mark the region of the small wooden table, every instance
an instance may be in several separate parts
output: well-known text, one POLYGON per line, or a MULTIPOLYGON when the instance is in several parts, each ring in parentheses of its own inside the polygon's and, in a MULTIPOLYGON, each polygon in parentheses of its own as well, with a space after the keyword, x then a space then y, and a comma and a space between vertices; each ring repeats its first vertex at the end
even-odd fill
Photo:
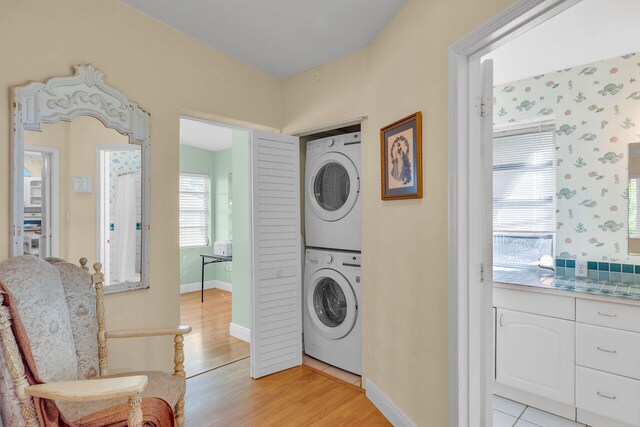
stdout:
POLYGON ((201 282, 201 302, 205 301, 204 300, 204 289, 205 267, 206 265, 224 262, 232 262, 232 256, 228 256, 205 254, 200 254, 202 259, 201 282))

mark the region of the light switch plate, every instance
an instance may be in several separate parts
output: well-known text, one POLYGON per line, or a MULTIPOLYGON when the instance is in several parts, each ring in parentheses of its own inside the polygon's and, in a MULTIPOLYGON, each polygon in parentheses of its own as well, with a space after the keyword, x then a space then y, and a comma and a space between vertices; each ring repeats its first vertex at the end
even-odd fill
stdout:
POLYGON ((586 260, 577 260, 576 263, 575 275, 578 277, 586 278, 588 274, 588 265, 586 260))

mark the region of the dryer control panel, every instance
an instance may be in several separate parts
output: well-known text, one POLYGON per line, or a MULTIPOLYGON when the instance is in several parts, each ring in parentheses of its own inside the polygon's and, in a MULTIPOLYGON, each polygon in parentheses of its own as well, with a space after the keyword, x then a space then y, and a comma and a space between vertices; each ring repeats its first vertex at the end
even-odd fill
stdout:
POLYGON ((307 144, 307 151, 315 152, 334 151, 338 151, 342 149, 347 149, 351 146, 358 145, 361 143, 361 134, 357 131, 356 133, 352 133, 340 135, 309 141, 307 144))

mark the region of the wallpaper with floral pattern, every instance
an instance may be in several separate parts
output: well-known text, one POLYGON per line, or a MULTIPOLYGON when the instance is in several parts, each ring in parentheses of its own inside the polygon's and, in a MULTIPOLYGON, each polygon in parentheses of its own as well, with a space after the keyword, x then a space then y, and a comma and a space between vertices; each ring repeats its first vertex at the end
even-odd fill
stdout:
MULTIPOLYGON (((110 187, 109 202, 112 216, 114 213, 115 201, 117 190, 118 181, 117 179, 120 174, 131 172, 141 171, 141 150, 138 149, 134 150, 110 151, 109 154, 110 165, 109 174, 109 181, 110 187)), ((113 219, 111 221, 113 224, 113 219)))
POLYGON ((556 253, 558 258, 640 262, 640 256, 629 256, 627 249, 628 217, 628 144, 640 141, 640 54, 632 53, 623 56, 545 74, 494 87, 494 124, 514 123, 547 118, 555 121, 557 160, 557 243, 556 253))

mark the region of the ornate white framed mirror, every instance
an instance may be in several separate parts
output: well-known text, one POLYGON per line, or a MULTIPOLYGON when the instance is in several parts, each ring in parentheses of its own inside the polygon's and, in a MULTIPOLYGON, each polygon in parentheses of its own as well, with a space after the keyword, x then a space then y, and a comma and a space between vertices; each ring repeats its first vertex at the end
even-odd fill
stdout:
POLYGON ((43 258, 54 257, 76 262, 81 257, 86 257, 92 262, 102 262, 105 275, 104 293, 148 288, 150 223, 149 198, 150 177, 149 173, 150 143, 149 114, 119 91, 106 84, 104 73, 90 65, 78 65, 73 76, 51 78, 45 82, 31 82, 25 85, 12 87, 11 172, 11 255, 29 254, 43 258))

